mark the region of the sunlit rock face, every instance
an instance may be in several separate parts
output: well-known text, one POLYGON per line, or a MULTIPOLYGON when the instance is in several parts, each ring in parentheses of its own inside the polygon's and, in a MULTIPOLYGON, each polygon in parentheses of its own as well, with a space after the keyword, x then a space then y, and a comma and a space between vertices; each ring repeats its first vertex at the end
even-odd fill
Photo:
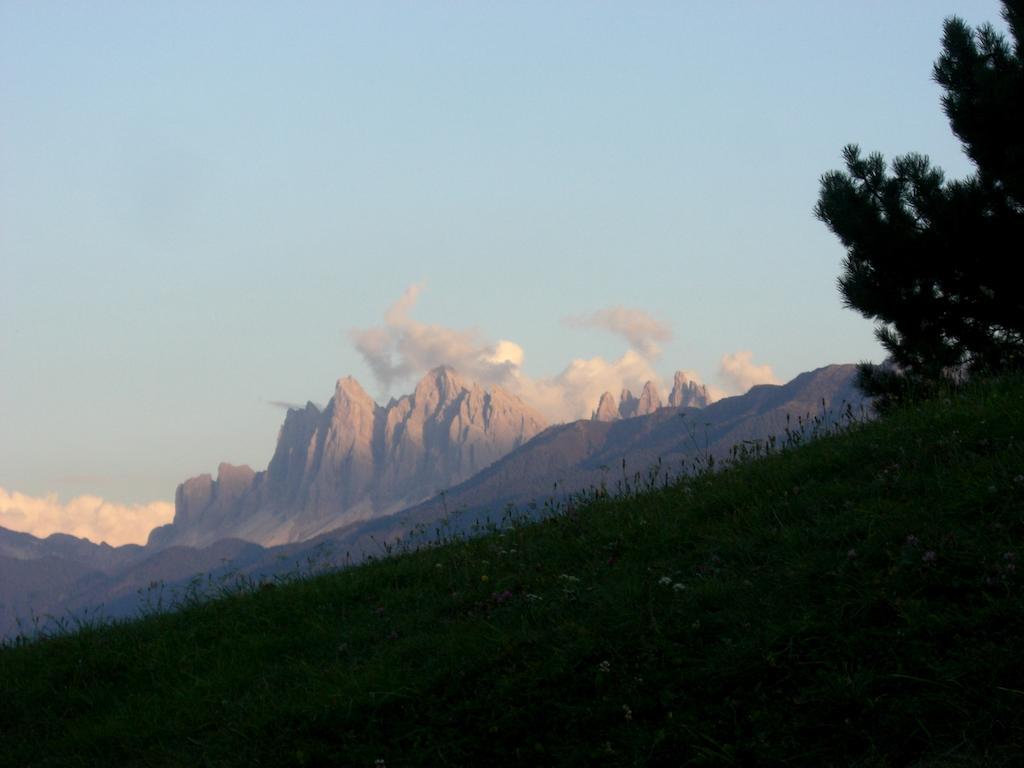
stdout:
POLYGON ((705 385, 698 384, 690 379, 681 371, 676 371, 674 378, 674 383, 668 401, 668 405, 673 408, 690 407, 705 407, 709 404, 707 389, 705 385))
POLYGON ((605 421, 603 422, 613 421, 619 418, 618 409, 617 404, 614 397, 611 393, 606 391, 601 396, 597 409, 593 412, 592 419, 596 421, 605 421))
MULTIPOLYGON (((607 422, 649 415, 665 407, 654 381, 646 381, 639 397, 635 396, 627 387, 623 389, 618 400, 609 392, 603 393, 590 420, 607 422)), ((705 407, 708 403, 706 388, 691 381, 681 372, 676 372, 675 382, 667 407, 705 407)))
POLYGON ((628 388, 623 388, 620 394, 618 410, 620 418, 631 418, 636 415, 638 400, 628 388))
POLYGON ((268 545, 304 540, 332 528, 389 513, 417 503, 469 478, 533 437, 548 425, 540 414, 515 397, 497 387, 485 388, 463 381, 451 368, 441 367, 430 371, 417 385, 413 393, 380 407, 351 376, 338 381, 333 397, 322 411, 311 403, 302 409, 290 409, 281 428, 273 459, 264 473, 221 463, 216 480, 207 474, 187 480, 178 487, 174 522, 151 533, 150 546, 162 547, 177 544, 200 546, 229 536, 268 545))
POLYGON ((635 416, 642 416, 650 414, 654 412, 662 407, 662 402, 656 388, 652 381, 647 381, 644 386, 636 405, 635 416))

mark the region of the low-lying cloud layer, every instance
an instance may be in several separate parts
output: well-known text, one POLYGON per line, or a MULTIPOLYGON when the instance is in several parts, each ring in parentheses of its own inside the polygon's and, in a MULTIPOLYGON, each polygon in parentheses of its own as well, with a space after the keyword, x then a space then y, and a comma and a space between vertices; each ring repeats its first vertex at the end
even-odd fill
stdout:
MULTIPOLYGON (((661 354, 659 343, 671 339, 670 327, 642 310, 618 306, 602 309, 588 315, 565 318, 567 325, 604 329, 625 339, 629 347, 619 358, 608 360, 600 356, 572 359, 557 376, 532 378, 522 370, 526 351, 512 340, 486 341, 473 329, 458 330, 417 321, 411 314, 423 286, 413 284, 385 314, 383 325, 353 331, 353 342, 383 388, 390 391, 394 384, 410 380, 437 366, 447 364, 471 380, 484 384, 496 384, 515 394, 556 422, 589 417, 603 392, 610 391, 617 396, 623 387, 638 393, 647 380, 654 381, 665 398, 668 394, 664 380, 654 366, 661 354)), ((753 383, 776 382, 770 366, 754 366, 749 351, 723 356, 720 373, 727 389, 708 387, 713 396, 742 393, 753 383)), ((692 378, 700 384, 700 378, 691 373, 692 378)))
POLYGON ((174 503, 159 501, 146 504, 128 505, 113 504, 95 496, 84 495, 75 497, 66 502, 60 501, 56 494, 34 497, 0 487, 0 527, 31 534, 38 537, 45 537, 53 533, 65 533, 99 543, 104 541, 113 546, 131 543, 144 544, 153 528, 172 521, 174 514, 174 503))

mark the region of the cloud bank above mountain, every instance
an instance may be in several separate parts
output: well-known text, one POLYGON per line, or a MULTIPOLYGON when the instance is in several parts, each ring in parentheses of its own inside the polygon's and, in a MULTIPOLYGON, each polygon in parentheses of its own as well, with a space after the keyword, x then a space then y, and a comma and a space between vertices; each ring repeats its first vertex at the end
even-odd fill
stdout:
POLYGON ((396 383, 411 379, 436 366, 449 365, 466 377, 482 384, 495 384, 520 397, 553 421, 564 421, 587 417, 604 391, 611 389, 617 392, 623 385, 638 391, 648 379, 661 384, 661 378, 653 365, 660 352, 657 343, 671 337, 667 326, 640 310, 617 307, 601 310, 585 317, 565 320, 572 325, 603 328, 626 339, 631 346, 619 357, 611 361, 599 356, 573 359, 558 375, 534 379, 524 372, 525 350, 516 342, 509 340, 487 341, 474 329, 454 329, 418 321, 410 315, 423 286, 418 284, 409 287, 387 311, 382 325, 352 331, 352 341, 381 386, 388 391, 396 383))
MULTIPOLYGON (((558 375, 532 378, 522 369, 527 352, 512 340, 487 341, 475 329, 457 329, 421 322, 411 315, 424 286, 415 283, 386 311, 381 325, 352 331, 351 337, 356 348, 371 369, 379 385, 386 390, 411 379, 436 366, 449 365, 468 378, 483 384, 496 384, 525 400, 554 422, 588 418, 604 391, 618 392, 624 387, 638 393, 646 381, 653 381, 664 393, 665 381, 654 366, 662 354, 659 344, 672 338, 669 326, 643 310, 619 306, 604 308, 587 315, 567 317, 564 321, 569 326, 603 329, 624 339, 629 346, 620 357, 609 360, 600 356, 572 359, 558 375)), ((727 388, 708 387, 713 398, 744 392, 754 383, 777 382, 770 366, 753 364, 751 352, 741 351, 722 357, 720 375, 727 388)), ((691 380, 703 383, 696 373, 686 371, 691 380)))
POLYGON ((573 327, 590 327, 604 329, 624 338, 637 353, 646 358, 656 358, 661 354, 657 342, 670 340, 672 336, 671 330, 668 325, 654 318, 642 310, 628 308, 621 306, 613 306, 587 315, 570 317, 565 319, 566 324, 573 327))
POLYGON ((0 487, 0 526, 39 537, 43 537, 59 532, 90 540, 97 543, 104 542, 114 546, 131 543, 144 544, 151 529, 169 522, 174 516, 174 503, 159 501, 146 504, 126 505, 112 503, 91 495, 77 496, 64 503, 54 494, 35 497, 0 487))
POLYGON ((720 363, 719 372, 719 379, 723 381, 731 392, 737 394, 746 393, 753 386, 760 384, 781 384, 781 380, 775 375, 770 365, 764 364, 758 365, 753 362, 753 352, 744 350, 722 356, 720 363))

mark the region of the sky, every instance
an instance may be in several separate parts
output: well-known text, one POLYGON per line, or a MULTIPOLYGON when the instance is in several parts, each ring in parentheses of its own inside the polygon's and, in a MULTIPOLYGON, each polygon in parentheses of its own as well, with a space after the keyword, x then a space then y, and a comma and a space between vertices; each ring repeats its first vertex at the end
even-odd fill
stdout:
POLYGON ((427 366, 446 361, 470 377, 509 387, 555 421, 589 414, 600 391, 654 377, 666 395, 674 370, 684 369, 719 395, 735 394, 756 382, 782 382, 821 365, 883 358, 869 322, 843 306, 835 286, 844 250, 813 212, 821 173, 841 166, 841 148, 850 141, 888 156, 922 151, 954 178, 971 172, 943 114, 931 72, 947 15, 1003 28, 998 3, 980 0, 665 2, 94 2, 0 1, 0 526, 43 535, 58 530, 116 543, 144 540, 147 527, 170 520, 175 485, 224 461, 265 468, 288 404, 328 401, 337 378, 353 374, 380 403, 408 391, 427 366))

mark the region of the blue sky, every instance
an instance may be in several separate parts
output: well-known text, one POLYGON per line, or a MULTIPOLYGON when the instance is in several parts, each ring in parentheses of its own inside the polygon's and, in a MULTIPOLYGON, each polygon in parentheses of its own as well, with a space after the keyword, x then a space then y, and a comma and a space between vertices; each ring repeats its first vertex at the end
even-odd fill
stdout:
POLYGON ((266 466, 284 412, 269 401, 327 401, 337 377, 352 373, 378 398, 407 390, 406 381, 377 381, 352 341, 353 330, 374 326, 411 285, 423 285, 410 316, 427 326, 475 332, 482 344, 513 340, 524 352, 522 372, 532 378, 557 377, 573 359, 618 360, 628 346, 623 338, 577 319, 614 306, 644 310, 673 332, 650 363, 664 378, 680 367, 727 391, 718 373, 722 356, 745 350, 782 380, 827 363, 881 358, 870 324, 842 306, 834 287, 843 249, 812 213, 820 174, 838 165, 847 141, 887 154, 923 151, 955 177, 970 171, 939 107, 940 92, 929 77, 946 15, 1001 25, 998 2, 928 0, 892 2, 480 3, 0 2, 0 488, 33 496, 93 494, 121 505, 172 499, 176 482, 226 461, 266 466))

